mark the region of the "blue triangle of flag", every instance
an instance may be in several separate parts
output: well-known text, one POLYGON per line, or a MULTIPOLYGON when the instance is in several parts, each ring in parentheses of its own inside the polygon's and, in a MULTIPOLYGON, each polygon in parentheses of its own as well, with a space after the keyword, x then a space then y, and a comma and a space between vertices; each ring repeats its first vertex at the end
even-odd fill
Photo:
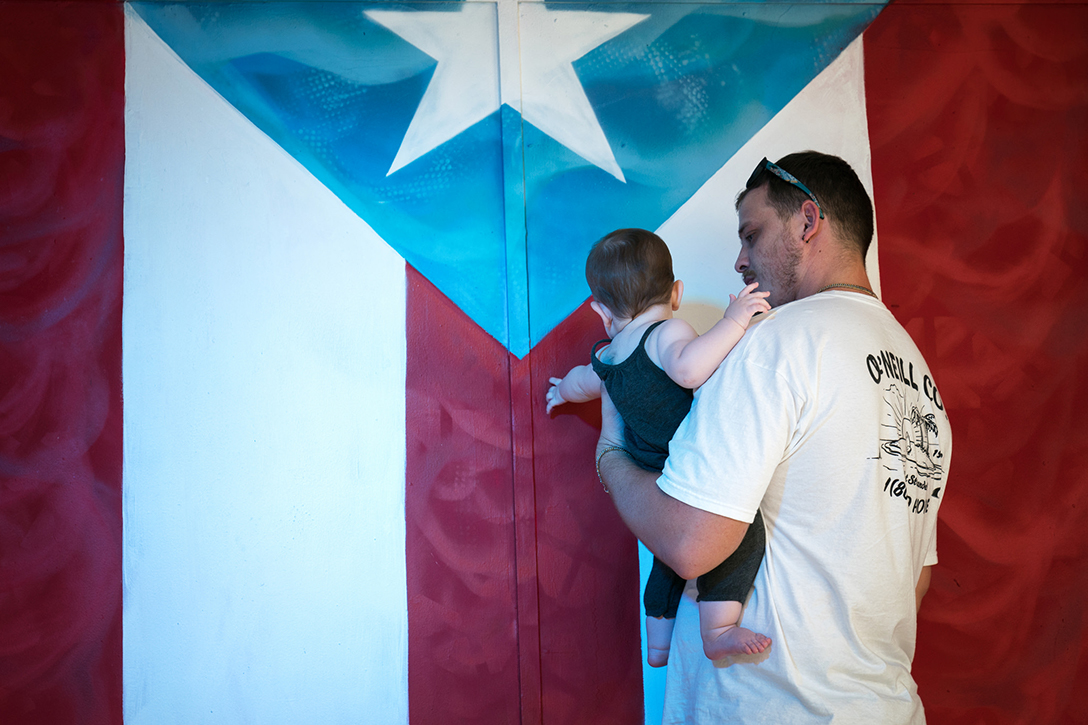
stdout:
POLYGON ((516 355, 522 356, 589 296, 582 271, 589 246, 602 235, 618 227, 657 228, 860 33, 883 7, 869 3, 784 5, 776 4, 611 4, 594 8, 648 16, 585 53, 571 64, 623 178, 591 162, 507 105, 496 106, 473 124, 390 174, 390 170, 428 87, 436 78, 439 61, 364 13, 373 4, 339 3, 134 3, 143 20, 207 83, 318 178, 472 319, 516 355))

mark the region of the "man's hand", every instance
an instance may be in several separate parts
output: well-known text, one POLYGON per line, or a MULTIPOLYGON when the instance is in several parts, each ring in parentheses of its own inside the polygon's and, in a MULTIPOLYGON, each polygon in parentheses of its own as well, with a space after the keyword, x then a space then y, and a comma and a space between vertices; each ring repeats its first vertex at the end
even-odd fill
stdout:
POLYGON ((730 294, 730 302, 725 312, 724 317, 729 319, 746 329, 753 315, 760 312, 768 312, 771 308, 766 299, 770 292, 758 292, 754 291, 759 282, 753 282, 745 287, 737 296, 730 294))

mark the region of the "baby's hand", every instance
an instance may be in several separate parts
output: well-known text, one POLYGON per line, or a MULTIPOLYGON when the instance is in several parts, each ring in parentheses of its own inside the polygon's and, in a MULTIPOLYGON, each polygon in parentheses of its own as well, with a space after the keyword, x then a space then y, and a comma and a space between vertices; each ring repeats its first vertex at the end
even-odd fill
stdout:
POLYGON ((732 320, 746 329, 753 315, 760 312, 770 311, 770 306, 766 299, 770 292, 754 292, 759 282, 753 282, 745 287, 737 296, 730 294, 730 302, 723 316, 732 320))
POLYGON ((552 377, 549 379, 551 386, 546 394, 546 398, 547 404, 546 413, 550 414, 553 408, 566 402, 559 391, 559 386, 563 379, 552 377))

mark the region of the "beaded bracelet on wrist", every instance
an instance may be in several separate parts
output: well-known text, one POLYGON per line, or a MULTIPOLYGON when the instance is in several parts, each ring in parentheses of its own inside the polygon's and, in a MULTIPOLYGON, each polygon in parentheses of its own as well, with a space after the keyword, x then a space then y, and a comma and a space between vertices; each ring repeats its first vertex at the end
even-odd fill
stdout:
POLYGON ((604 448, 598 456, 596 462, 596 471, 600 482, 604 491, 610 494, 609 490, 605 484, 601 475, 600 463, 605 454, 614 451, 621 451, 628 455, 630 455, 623 446, 613 446, 615 445, 604 448))

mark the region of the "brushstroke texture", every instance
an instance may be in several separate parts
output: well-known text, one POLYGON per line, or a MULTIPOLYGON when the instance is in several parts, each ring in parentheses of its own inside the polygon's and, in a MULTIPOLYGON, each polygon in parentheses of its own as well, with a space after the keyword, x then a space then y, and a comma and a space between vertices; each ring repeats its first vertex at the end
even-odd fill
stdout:
POLYGON ((6 3, 0 6, 0 258, 0 641, 0 722, 25 724, 121 723, 121 346, 124 54, 121 8, 114 4, 6 3))
POLYGON ((930 723, 1081 723, 1088 708, 1088 624, 1082 606, 1088 595, 1088 421, 1083 412, 1088 405, 1088 178, 1088 8, 1083 5, 898 5, 887 8, 865 35, 867 95, 884 298, 931 363, 955 429, 955 452, 938 534, 939 563, 920 617, 915 673, 930 723))
POLYGON ((564 369, 584 357, 600 326, 586 304, 520 362, 409 266, 408 313, 406 544, 408 580, 410 718, 412 723, 489 722, 636 723, 642 719, 637 550, 634 541, 596 480, 592 455, 601 422, 592 405, 569 407, 578 424, 564 425, 545 416, 543 400, 548 371, 564 369))

